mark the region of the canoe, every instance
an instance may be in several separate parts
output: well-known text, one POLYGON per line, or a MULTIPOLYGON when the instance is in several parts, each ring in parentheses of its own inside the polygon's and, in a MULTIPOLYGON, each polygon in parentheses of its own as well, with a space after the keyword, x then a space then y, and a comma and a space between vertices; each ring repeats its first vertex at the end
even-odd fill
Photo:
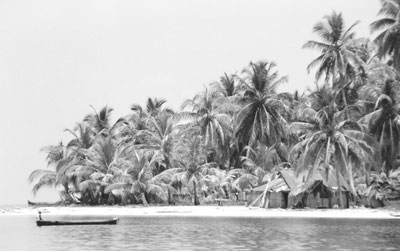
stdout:
POLYGON ((37 220, 36 222, 37 226, 49 226, 68 225, 116 225, 119 219, 118 218, 114 218, 110 220, 82 220, 62 221, 55 221, 41 220, 37 220))
POLYGON ((61 202, 50 203, 44 202, 33 202, 28 200, 27 203, 28 201, 28 206, 35 207, 48 207, 57 206, 61 204, 61 202))

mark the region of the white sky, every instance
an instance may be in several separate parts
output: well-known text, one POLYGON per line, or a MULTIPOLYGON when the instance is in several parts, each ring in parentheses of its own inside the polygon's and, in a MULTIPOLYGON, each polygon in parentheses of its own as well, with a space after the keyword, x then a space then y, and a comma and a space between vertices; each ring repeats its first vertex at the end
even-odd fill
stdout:
MULTIPOLYGON (((71 128, 91 111, 89 104, 99 109, 107 104, 115 109, 113 120, 129 113, 130 105, 134 103, 144 104, 147 97, 162 97, 168 100, 168 106, 177 109, 185 99, 191 98, 207 84, 217 80, 224 72, 231 73, 242 70, 249 62, 265 59, 275 61, 282 75, 289 75, 289 82, 280 89, 286 91, 301 90, 313 85, 313 77, 306 74, 306 66, 318 54, 301 48, 306 41, 315 38, 312 32, 313 25, 323 17, 335 10, 343 13, 347 27, 358 19, 362 22, 355 28, 358 36, 370 36, 368 26, 374 20, 379 9, 379 0, 291 0, 241 1, 225 0, 177 1, 173 0, 163 1, 87 1, 77 0, 57 1, 2 0, 0 5, 0 104, 3 110, 0 126, 0 170, 0 204, 25 203, 26 199, 32 199, 31 186, 27 182, 27 177, 33 169, 45 168, 45 154, 38 152, 42 146, 58 143, 65 136, 64 129, 71 128)), ((47 192, 40 193, 36 200, 55 199, 47 192)))

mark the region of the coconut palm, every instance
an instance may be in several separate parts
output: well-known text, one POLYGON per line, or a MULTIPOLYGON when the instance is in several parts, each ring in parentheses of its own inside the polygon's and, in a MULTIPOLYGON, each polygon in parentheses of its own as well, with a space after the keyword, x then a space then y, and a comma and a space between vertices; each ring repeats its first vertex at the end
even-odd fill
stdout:
POLYGON ((115 143, 111 137, 107 137, 98 141, 94 146, 91 158, 93 162, 92 166, 97 170, 98 170, 104 173, 108 173, 114 161, 115 162, 118 158, 117 151, 117 147, 115 143))
POLYGON ((309 73, 313 68, 317 67, 315 77, 317 81, 323 76, 325 75, 325 80, 327 81, 331 80, 333 84, 338 82, 336 80, 350 76, 354 76, 359 67, 363 67, 364 63, 357 54, 351 42, 355 35, 355 33, 351 30, 360 22, 356 22, 346 29, 345 27, 343 18, 341 13, 336 13, 334 10, 331 15, 325 16, 323 21, 318 22, 314 25, 313 32, 317 34, 320 37, 321 41, 317 41, 311 40, 304 44, 302 48, 308 48, 320 50, 321 54, 308 65, 307 70, 309 73))
MULTIPOLYGON (((173 143, 172 144, 174 125, 175 123, 172 114, 166 112, 162 112, 156 117, 152 117, 148 118, 148 124, 149 129, 145 130, 138 131, 139 138, 142 135, 146 136, 144 144, 136 145, 136 149, 141 149, 154 150, 159 152, 161 156, 163 156, 163 164, 167 170, 170 166, 170 156, 172 151, 173 143)), ((160 162, 157 166, 161 166, 160 162)))
POLYGON ((133 150, 133 151, 126 152, 123 154, 125 161, 125 167, 121 168, 118 177, 114 179, 115 183, 112 184, 107 187, 104 192, 108 193, 114 190, 120 189, 124 189, 128 191, 132 194, 139 194, 144 205, 148 205, 148 201, 147 197, 152 194, 164 200, 165 200, 165 193, 162 187, 152 182, 152 178, 154 177, 154 173, 155 163, 160 160, 158 155, 147 156, 146 152, 133 150))
POLYGON ((381 8, 378 14, 383 17, 373 22, 370 26, 372 32, 379 32, 374 41, 377 47, 377 55, 381 58, 388 56, 393 60, 393 67, 398 70, 400 70, 400 0, 381 0, 381 8))
POLYGON ((246 147, 244 150, 248 152, 247 156, 241 157, 242 164, 242 168, 250 173, 255 175, 258 179, 258 183, 261 184, 263 179, 265 175, 273 170, 273 168, 281 164, 285 164, 290 165, 288 162, 288 151, 286 146, 282 142, 278 142, 269 147, 260 143, 259 142, 255 148, 246 147))
POLYGON ((51 187, 55 188, 60 185, 63 189, 62 193, 59 194, 64 196, 63 200, 67 200, 71 199, 69 186, 72 181, 66 176, 64 171, 67 167, 71 166, 74 160, 74 154, 75 150, 67 147, 60 142, 58 145, 53 145, 45 147, 41 150, 47 154, 46 158, 48 167, 51 170, 42 169, 34 170, 30 175, 28 179, 30 183, 37 181, 32 190, 32 194, 36 195, 38 191, 45 187, 51 187))
POLYGON ((370 132, 380 143, 380 151, 381 157, 384 162, 384 169, 387 175, 388 175, 390 171, 397 168, 395 164, 400 148, 400 108, 397 99, 397 93, 395 92, 393 80, 387 80, 380 90, 377 86, 367 85, 363 90, 363 97, 369 97, 373 100, 376 99, 376 110, 368 114, 359 121, 365 124, 370 132))
POLYGON ((94 136, 93 132, 88 126, 83 123, 78 123, 74 129, 75 130, 66 129, 65 131, 69 132, 70 133, 74 136, 74 139, 69 142, 68 145, 73 146, 80 147, 78 148, 88 149, 92 146, 93 142, 93 138, 94 136))
POLYGON ((338 182, 339 204, 341 207, 343 204, 341 192, 341 186, 339 182, 339 173, 346 173, 349 180, 352 194, 356 194, 353 182, 353 176, 351 168, 348 168, 348 156, 351 155, 362 160, 368 155, 372 155, 374 150, 369 143, 373 141, 362 130, 361 126, 355 122, 350 120, 340 120, 341 115, 333 101, 330 105, 323 108, 319 111, 314 111, 314 115, 309 122, 293 122, 290 127, 290 132, 299 133, 303 134, 303 139, 290 150, 290 156, 297 160, 300 155, 301 157, 300 163, 297 166, 297 173, 304 171, 308 172, 308 177, 312 177, 313 173, 322 166, 326 171, 327 176, 332 162, 336 170, 336 177, 338 182))
POLYGON ((223 73, 225 74, 221 77, 220 76, 220 81, 218 82, 213 83, 212 86, 215 90, 216 91, 220 93, 224 96, 227 97, 231 97, 237 94, 238 89, 238 85, 236 83, 235 79, 235 75, 228 75, 227 73, 223 73))
POLYGON ((215 168, 210 168, 210 169, 206 175, 202 178, 201 182, 207 187, 209 191, 216 192, 218 196, 222 197, 223 198, 227 198, 229 195, 229 193, 232 189, 232 183, 235 179, 237 177, 240 175, 240 170, 236 169, 228 171, 215 168))
POLYGON ((147 100, 145 108, 141 108, 143 107, 137 104, 134 104, 131 106, 131 110, 135 111, 142 115, 143 117, 144 115, 156 117, 161 111, 173 113, 173 111, 171 109, 167 108, 163 108, 163 106, 166 102, 166 100, 157 98, 150 98, 150 96, 147 100))
MULTIPOLYGON (((192 111, 183 111, 177 115, 179 121, 178 124, 183 124, 189 127, 198 126, 200 129, 203 140, 203 144, 207 147, 214 147, 214 149, 222 149, 217 153, 223 156, 227 156, 226 152, 229 145, 229 137, 231 130, 231 118, 226 114, 217 112, 212 101, 221 94, 206 89, 204 92, 197 95, 191 100, 187 100, 183 103, 182 108, 192 107, 192 111)), ((220 163, 223 164, 223 159, 220 163)))
POLYGON ((243 98, 247 100, 247 104, 241 109, 236 118, 236 125, 234 133, 237 140, 242 149, 247 145, 251 147, 258 141, 268 146, 280 141, 285 129, 286 122, 282 114, 286 113, 285 104, 281 101, 276 93, 276 89, 278 85, 287 81, 287 77, 280 77, 278 72, 275 71, 276 63, 265 61, 261 61, 257 63, 250 63, 249 68, 244 70, 246 77, 240 80, 244 90, 243 98))
POLYGON ((89 114, 84 118, 84 122, 86 122, 92 129, 95 134, 99 134, 103 133, 107 135, 106 129, 107 131, 110 127, 110 116, 113 109, 107 106, 103 107, 98 114, 96 110, 92 105, 91 107, 94 112, 93 114, 89 114))

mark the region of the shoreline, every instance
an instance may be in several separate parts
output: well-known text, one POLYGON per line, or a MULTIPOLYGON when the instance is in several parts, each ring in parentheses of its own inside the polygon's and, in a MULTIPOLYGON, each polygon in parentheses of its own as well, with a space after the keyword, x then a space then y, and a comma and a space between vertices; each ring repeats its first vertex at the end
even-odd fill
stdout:
POLYGON ((38 211, 42 212, 43 217, 52 218, 56 216, 108 216, 113 217, 124 216, 128 216, 174 217, 232 217, 255 218, 343 218, 366 219, 400 219, 400 212, 395 210, 383 209, 355 208, 357 209, 276 209, 250 208, 242 206, 150 206, 146 207, 140 206, 100 206, 90 207, 92 206, 66 207, 61 206, 59 207, 38 207, 34 208, 30 207, 21 208, 17 207, 12 209, 0 209, 0 217, 5 216, 37 216, 38 211), (392 214, 399 215, 398 217, 393 216, 392 214))

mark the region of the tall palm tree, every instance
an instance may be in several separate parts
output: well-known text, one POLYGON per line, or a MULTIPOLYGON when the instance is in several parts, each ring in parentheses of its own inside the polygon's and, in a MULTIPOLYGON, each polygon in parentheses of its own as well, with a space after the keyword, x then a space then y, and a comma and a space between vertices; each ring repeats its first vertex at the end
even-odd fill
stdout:
POLYGON ((314 116, 307 122, 293 122, 290 126, 290 132, 301 133, 303 140, 291 148, 290 155, 296 159, 300 156, 300 162, 297 166, 297 172, 305 171, 309 173, 307 177, 312 177, 313 173, 322 166, 328 175, 331 162, 336 170, 336 178, 338 183, 339 201, 339 206, 343 205, 339 175, 341 173, 346 173, 349 180, 352 194, 356 194, 353 179, 352 169, 348 167, 348 155, 362 160, 368 155, 372 155, 374 150, 369 144, 372 140, 363 132, 361 126, 355 122, 350 120, 341 120, 335 103, 333 101, 330 105, 323 108, 319 111, 314 111, 314 116))
POLYGON ((219 82, 216 82, 212 84, 212 87, 214 87, 216 91, 222 94, 226 97, 231 97, 237 94, 238 88, 238 87, 235 80, 235 75, 228 75, 227 73, 223 73, 225 74, 221 77, 219 82))
POLYGON ((140 131, 137 133, 140 135, 142 134, 147 135, 145 143, 136 147, 139 148, 143 148, 149 150, 153 150, 158 151, 163 158, 163 165, 165 165, 165 169, 170 168, 170 156, 172 151, 173 143, 172 141, 175 121, 174 123, 173 115, 167 112, 161 112, 156 118, 152 117, 148 118, 149 127, 152 129, 140 131))
POLYGON ((350 76, 354 76, 359 67, 363 67, 364 63, 358 55, 353 47, 351 42, 355 35, 355 33, 351 30, 360 22, 356 22, 346 29, 345 27, 343 18, 341 13, 332 12, 332 14, 324 17, 324 20, 319 22, 314 25, 313 32, 317 34, 320 37, 321 41, 317 41, 311 40, 304 44, 302 48, 308 48, 320 50, 321 54, 308 65, 307 70, 309 73, 313 68, 317 67, 315 77, 317 81, 324 75, 327 82, 331 79, 332 83, 337 83, 337 80, 350 76))
POLYGON ((220 94, 206 89, 205 91, 197 95, 191 100, 187 100, 183 103, 182 108, 192 107, 192 111, 183 111, 177 115, 179 121, 178 124, 184 124, 190 127, 199 126, 203 137, 203 144, 208 147, 213 147, 217 149, 224 149, 219 154, 225 155, 229 142, 228 138, 232 129, 231 126, 231 117, 226 114, 217 112, 213 102, 220 94))
POLYGON ((74 160, 74 154, 75 150, 67 147, 60 142, 58 145, 53 145, 45 147, 41 150, 47 154, 46 159, 49 170, 43 169, 39 169, 35 170, 29 175, 28 180, 31 183, 36 182, 32 190, 32 194, 36 195, 38 191, 45 187, 51 187, 55 188, 60 185, 63 189, 63 190, 60 194, 63 199, 67 200, 71 199, 69 186, 72 182, 65 174, 64 170, 68 167, 72 165, 74 160))
POLYGON ((283 134, 286 121, 282 115, 286 112, 285 106, 276 93, 276 89, 278 85, 287 81, 287 77, 280 77, 278 71, 275 71, 276 64, 273 62, 261 61, 257 63, 250 63, 248 68, 243 71, 246 75, 245 79, 240 79, 242 86, 245 91, 242 97, 247 100, 247 104, 241 109, 236 118, 236 127, 234 133, 237 140, 242 150, 245 145, 252 147, 258 141, 264 144, 269 145, 279 141, 283 134))
POLYGON ((373 22, 370 26, 372 32, 380 32, 374 40, 374 43, 378 46, 377 55, 381 58, 386 56, 390 56, 393 61, 393 65, 395 69, 400 70, 400 0, 381 0, 381 8, 378 14, 383 16, 383 17, 373 22))
POLYGON ((391 170, 396 169, 395 163, 400 150, 400 107, 397 98, 397 94, 395 91, 392 80, 387 80, 380 90, 377 86, 368 85, 364 87, 363 94, 376 100, 375 111, 368 114, 360 120, 360 122, 366 124, 371 134, 379 141, 381 157, 384 162, 384 169, 387 175, 388 175, 391 170))

